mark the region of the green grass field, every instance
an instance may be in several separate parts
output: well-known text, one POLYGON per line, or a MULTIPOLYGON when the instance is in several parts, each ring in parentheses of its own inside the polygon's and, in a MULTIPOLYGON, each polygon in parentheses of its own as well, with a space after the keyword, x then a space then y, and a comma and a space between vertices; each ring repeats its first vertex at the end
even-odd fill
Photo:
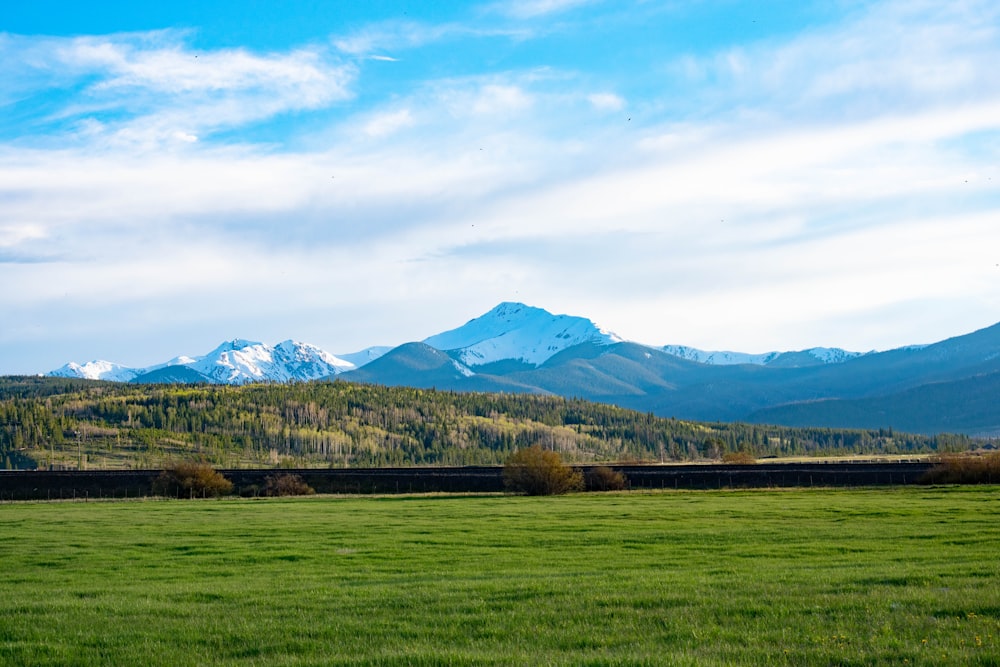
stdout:
POLYGON ((657 664, 684 665, 1000 665, 1000 496, 994 487, 870 490, 722 491, 549 497, 424 497, 9 504, 0 506, 0 665, 220 665, 657 664))

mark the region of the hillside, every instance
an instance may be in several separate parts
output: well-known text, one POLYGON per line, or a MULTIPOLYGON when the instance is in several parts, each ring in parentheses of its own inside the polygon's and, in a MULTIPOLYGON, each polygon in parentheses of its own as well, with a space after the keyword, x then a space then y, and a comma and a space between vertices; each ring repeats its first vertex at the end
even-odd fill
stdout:
POLYGON ((847 425, 873 428, 885 422, 887 415, 902 415, 896 421, 900 429, 913 432, 926 432, 951 423, 961 430, 985 437, 1000 437, 1000 425, 996 417, 996 397, 1000 395, 1000 372, 965 379, 933 383, 878 397, 855 399, 834 399, 797 403, 760 410, 750 415, 750 421, 843 428, 847 425), (926 406, 935 406, 933 411, 926 410, 926 406))
POLYGON ((609 405, 545 395, 464 393, 337 382, 277 384, 151 386, 38 377, 0 377, 0 460, 9 467, 128 468, 157 467, 172 459, 201 459, 226 467, 266 467, 280 465, 304 467, 499 464, 515 449, 536 444, 559 451, 569 461, 677 461, 718 459, 728 451, 747 450, 757 455, 906 453, 969 448, 973 442, 963 436, 911 436, 887 430, 843 430, 704 423, 658 417, 609 405))

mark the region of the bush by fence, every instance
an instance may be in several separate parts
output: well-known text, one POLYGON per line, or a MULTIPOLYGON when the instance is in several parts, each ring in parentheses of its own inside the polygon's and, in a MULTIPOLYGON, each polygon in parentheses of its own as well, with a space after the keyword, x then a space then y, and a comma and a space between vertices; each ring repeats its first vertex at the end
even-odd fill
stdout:
POLYGON ((627 478, 620 472, 612 469, 606 466, 597 466, 587 470, 584 476, 586 491, 612 491, 623 490, 627 488, 627 478))
POLYGON ((517 451, 508 458, 503 471, 504 483, 508 490, 529 495, 556 495, 584 489, 584 482, 582 473, 563 463, 559 454, 534 445, 517 451))
POLYGON ((928 484, 987 484, 1000 483, 1000 452, 983 455, 960 454, 952 455, 942 455, 935 466, 925 473, 921 481, 928 484))
POLYGON ((264 488, 264 495, 271 496, 291 496, 312 495, 316 493, 314 488, 310 486, 304 481, 300 475, 294 474, 279 474, 266 477, 264 488))
POLYGON ((184 498, 205 497, 209 496, 216 497, 230 494, 233 489, 233 484, 209 464, 182 462, 167 467, 153 482, 153 492, 158 495, 184 498))

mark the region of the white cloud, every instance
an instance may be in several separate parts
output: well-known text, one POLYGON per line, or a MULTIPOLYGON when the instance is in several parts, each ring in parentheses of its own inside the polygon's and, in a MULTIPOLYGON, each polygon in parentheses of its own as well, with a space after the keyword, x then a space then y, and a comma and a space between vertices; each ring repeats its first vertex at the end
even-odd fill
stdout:
POLYGON ((393 57, 385 56, 383 52, 396 52, 402 50, 410 50, 442 42, 465 39, 481 39, 493 37, 503 37, 513 39, 522 39, 531 33, 521 29, 490 25, 476 26, 460 23, 427 24, 413 21, 396 21, 382 22, 367 26, 352 33, 331 37, 331 43, 340 53, 350 56, 381 60, 397 60, 393 57))
POLYGON ((612 93, 595 93, 587 96, 587 99, 594 108, 601 111, 609 111, 613 112, 622 110, 625 106, 625 100, 621 97, 612 93))
POLYGON ((189 138, 272 118, 286 112, 317 109, 350 99, 354 67, 333 62, 318 49, 299 49, 284 53, 257 54, 241 49, 199 51, 186 46, 183 33, 161 32, 68 38, 8 38, 0 48, 17 82, 10 94, 25 99, 41 99, 57 88, 79 88, 73 100, 44 119, 55 129, 76 127, 81 130, 80 138, 92 141, 99 135, 111 143, 150 148, 185 137, 189 138))
POLYGON ((259 55, 236 49, 207 52, 187 48, 182 42, 153 40, 154 44, 122 37, 80 37, 62 41, 55 46, 56 61, 80 71, 95 73, 104 77, 90 87, 94 92, 119 88, 130 88, 173 94, 258 90, 278 91, 287 94, 290 106, 309 107, 347 96, 342 71, 324 62, 317 50, 303 49, 283 54, 259 55))
POLYGON ((472 110, 479 114, 503 114, 520 112, 532 107, 532 97, 518 86, 510 85, 489 84, 482 87, 472 104, 472 110))
POLYGON ((414 125, 415 121, 409 109, 404 109, 396 111, 377 114, 364 125, 364 131, 368 136, 381 138, 395 133, 400 130, 414 125))
POLYGON ((759 106, 792 117, 805 113, 825 116, 856 117, 953 100, 972 99, 1000 92, 1000 83, 993 74, 994 64, 1000 57, 1000 35, 997 24, 1000 13, 995 3, 973 1, 963 3, 889 2, 875 4, 851 20, 822 29, 806 32, 784 43, 766 42, 736 46, 708 56, 688 55, 675 61, 671 69, 675 75, 700 86, 706 95, 693 95, 692 105, 741 104, 759 106))
POLYGON ((10 223, 0 224, 0 248, 13 247, 26 242, 45 238, 46 234, 42 226, 37 224, 8 222, 10 223))
MULTIPOLYGON (((592 111, 621 111, 627 82, 533 68, 406 82, 383 99, 349 107, 292 151, 269 145, 222 146, 215 133, 288 112, 341 105, 367 84, 364 74, 316 49, 267 54, 194 51, 175 34, 53 41, 31 52, 41 78, 33 84, 22 66, 0 89, 7 99, 63 81, 83 90, 46 122, 68 119, 56 137, 0 145, 0 246, 15 262, 0 261, 0 283, 20 286, 0 293, 0 311, 19 322, 44 321, 43 312, 81 311, 71 329, 85 333, 84 310, 108 322, 124 311, 137 330, 163 327, 163 313, 194 323, 212 321, 213 332, 237 322, 269 328, 275 341, 292 335, 337 351, 427 336, 511 298, 595 318, 626 336, 649 342, 758 350, 828 344, 866 349, 935 339, 967 330, 1000 307, 996 291, 1000 173, 994 159, 1000 135, 1000 89, 993 74, 1000 57, 992 21, 932 5, 881 4, 841 25, 794 37, 676 60, 659 99, 628 95, 628 105, 660 124, 620 123, 592 111), (934 322, 928 312, 945 303, 949 317, 934 322), (895 326, 879 325, 878 312, 893 313, 895 326), (56 43, 69 55, 53 65, 56 43), (219 71, 202 75, 202 58, 219 71)), ((385 30, 341 44, 344 53, 361 54, 463 35, 457 27, 385 30)), ((264 334, 226 328, 225 334, 266 338, 264 334)), ((13 328, 0 333, 16 353, 13 328)))
POLYGON ((495 5, 496 9, 515 18, 527 19, 545 16, 566 11, 598 2, 600 0, 509 0, 506 2, 495 5))

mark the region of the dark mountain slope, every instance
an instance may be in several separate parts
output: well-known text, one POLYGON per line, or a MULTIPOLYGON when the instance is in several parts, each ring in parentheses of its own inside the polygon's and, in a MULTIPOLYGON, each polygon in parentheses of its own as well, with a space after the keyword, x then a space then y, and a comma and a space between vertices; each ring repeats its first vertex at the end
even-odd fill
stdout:
POLYGON ((889 395, 857 399, 834 399, 797 403, 762 409, 748 415, 747 421, 792 426, 804 425, 837 428, 847 426, 854 428, 880 428, 889 427, 908 432, 928 434, 943 432, 957 432, 994 437, 1000 435, 1000 414, 997 409, 997 399, 1000 395, 1000 372, 955 381, 931 383, 889 395))
POLYGON ((445 353, 423 343, 406 343, 393 349, 381 357, 358 369, 341 374, 340 378, 346 380, 389 385, 421 387, 438 386, 444 388, 456 387, 465 377, 457 363, 445 353))
POLYGON ((1000 425, 1000 408, 975 392, 992 392, 992 384, 981 378, 1000 373, 1000 324, 930 345, 869 354, 838 363, 820 364, 810 353, 789 353, 768 365, 714 365, 698 363, 635 343, 591 340, 560 350, 535 369, 523 361, 505 359, 472 369, 459 363, 454 352, 445 353, 423 344, 406 344, 363 368, 344 375, 344 379, 381 384, 468 391, 546 393, 601 401, 662 416, 709 421, 778 420, 784 423, 880 428, 917 429, 924 433, 951 431, 988 432, 1000 425))
POLYGON ((216 381, 186 366, 176 365, 161 368, 141 374, 129 381, 133 384, 185 384, 216 383, 216 381))
POLYGON ((335 378, 347 381, 392 386, 405 386, 458 391, 532 393, 548 393, 536 386, 519 382, 517 378, 480 374, 470 375, 468 370, 446 353, 423 343, 416 342, 405 344, 395 348, 378 359, 356 370, 340 374, 335 378))

